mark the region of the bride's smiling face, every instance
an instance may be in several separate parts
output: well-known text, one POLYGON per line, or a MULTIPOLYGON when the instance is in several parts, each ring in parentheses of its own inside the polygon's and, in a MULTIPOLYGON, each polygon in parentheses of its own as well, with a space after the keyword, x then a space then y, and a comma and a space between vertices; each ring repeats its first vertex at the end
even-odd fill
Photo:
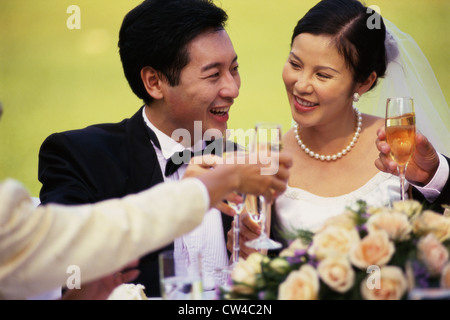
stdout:
POLYGON ((307 127, 324 124, 334 120, 339 114, 352 105, 352 97, 355 87, 353 76, 343 57, 332 42, 332 38, 325 35, 314 35, 307 33, 301 33, 294 39, 290 53, 283 70, 282 76, 285 84, 291 108, 293 119, 303 127, 307 127))

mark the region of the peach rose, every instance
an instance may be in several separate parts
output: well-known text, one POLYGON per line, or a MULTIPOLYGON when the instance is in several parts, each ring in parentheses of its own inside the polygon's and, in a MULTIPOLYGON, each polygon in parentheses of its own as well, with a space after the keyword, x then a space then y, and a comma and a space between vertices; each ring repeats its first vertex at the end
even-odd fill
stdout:
POLYGON ((278 300, 316 300, 318 296, 319 288, 319 280, 317 272, 312 266, 308 265, 303 265, 298 271, 294 271, 290 273, 284 282, 279 285, 278 300))
POLYGON ((443 288, 450 289, 450 262, 447 262, 442 271, 441 275, 441 279, 440 284, 441 288, 443 288))
POLYGON ((324 259, 327 255, 334 254, 348 254, 350 249, 352 245, 360 240, 359 235, 355 228, 350 230, 342 227, 332 226, 328 226, 328 227, 314 235, 312 245, 309 251, 310 254, 314 254, 319 260, 324 259))
POLYGON ((443 241, 450 238, 450 217, 444 216, 435 212, 428 210, 426 210, 419 216, 413 220, 413 232, 419 235, 424 235, 429 233, 433 233, 440 241, 443 241))
POLYGON ((359 242, 354 245, 350 251, 350 259, 351 263, 361 269, 365 269, 372 265, 382 266, 388 263, 392 256, 395 250, 394 244, 389 239, 387 232, 383 230, 380 230, 371 232, 367 235, 359 242))
POLYGON ((355 278, 355 273, 349 261, 346 256, 342 255, 338 255, 334 256, 329 256, 320 262, 317 268, 318 273, 321 279, 332 289, 338 292, 343 293, 349 290, 353 286, 355 278))
POLYGON ((389 238, 393 240, 398 240, 402 241, 408 239, 412 230, 412 226, 409 222, 408 218, 405 214, 398 212, 387 212, 386 211, 370 216, 367 222, 367 227, 369 232, 379 230, 385 230, 388 234, 389 238))
POLYGON ((399 267, 395 266, 383 266, 378 274, 372 274, 366 277, 366 280, 361 282, 361 286, 360 288, 362 297, 367 300, 398 300, 402 298, 405 293, 407 289, 407 281, 402 271, 399 267), (379 280, 378 285, 371 285, 370 277, 376 277, 379 276, 379 280))
POLYGON ((440 274, 444 266, 447 262, 449 258, 449 253, 444 245, 438 240, 434 234, 430 233, 420 239, 417 245, 418 251, 418 255, 419 259, 423 261, 431 275, 435 275, 440 274))

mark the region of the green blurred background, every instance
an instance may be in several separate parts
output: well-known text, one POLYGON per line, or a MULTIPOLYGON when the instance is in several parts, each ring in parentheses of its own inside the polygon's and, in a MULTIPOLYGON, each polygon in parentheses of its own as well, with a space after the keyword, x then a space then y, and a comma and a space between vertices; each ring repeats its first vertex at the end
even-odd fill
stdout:
MULTIPOLYGON (((51 133, 84 127, 91 124, 103 122, 117 122, 134 114, 142 103, 132 93, 123 75, 117 47, 118 32, 124 15, 142 0, 45 0, 0 0, 0 99, 4 107, 4 114, 0 124, 0 178, 13 177, 23 182, 33 196, 38 196, 40 185, 37 179, 38 153, 41 143, 51 133), (68 30, 66 23, 71 14, 66 12, 69 5, 78 5, 81 11, 81 29, 68 30)), ((288 53, 291 33, 297 21, 318 0, 216 0, 217 4, 226 10, 230 17, 227 28, 239 57, 242 84, 240 95, 230 113, 229 128, 251 128, 255 122, 272 120, 280 122, 286 131, 290 125, 290 115, 283 83, 281 77, 281 71, 288 53)), ((376 5, 380 7, 382 15, 396 24, 399 28, 413 36, 429 59, 446 98, 450 102, 450 70, 448 50, 450 43, 449 31, 450 0, 374 0, 365 2, 366 5, 376 5)))

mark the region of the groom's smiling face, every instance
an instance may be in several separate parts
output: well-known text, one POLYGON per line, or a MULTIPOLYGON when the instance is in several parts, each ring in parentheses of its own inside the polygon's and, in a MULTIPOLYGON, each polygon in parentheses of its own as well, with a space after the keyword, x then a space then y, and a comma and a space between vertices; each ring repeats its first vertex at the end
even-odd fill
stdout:
POLYGON ((225 30, 215 32, 209 31, 198 36, 188 44, 189 62, 181 72, 179 85, 171 86, 163 81, 160 86, 164 97, 164 121, 159 128, 170 136, 174 130, 185 127, 194 137, 194 121, 201 121, 203 133, 209 129, 215 129, 223 132, 227 129, 228 113, 234 101, 238 96, 241 82, 238 67, 237 56, 230 39, 225 30))

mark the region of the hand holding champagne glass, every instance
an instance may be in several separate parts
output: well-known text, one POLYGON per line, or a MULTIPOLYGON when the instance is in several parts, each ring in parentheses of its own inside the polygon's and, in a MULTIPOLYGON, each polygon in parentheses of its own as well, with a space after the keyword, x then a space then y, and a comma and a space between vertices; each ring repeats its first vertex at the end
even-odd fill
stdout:
MULTIPOLYGON (((281 151, 281 141, 282 137, 281 130, 281 125, 273 123, 258 123, 255 128, 255 141, 252 152, 256 154, 260 161, 271 165, 261 174, 275 174, 274 170, 277 170, 279 163, 272 163, 277 158, 273 156, 273 152, 278 153, 281 151)), ((249 215, 253 221, 261 225, 261 232, 259 237, 253 240, 245 242, 245 245, 251 248, 258 249, 276 249, 281 248, 281 244, 269 238, 265 232, 266 222, 271 202, 263 196, 247 195, 246 200, 246 207, 249 215)))
MULTIPOLYGON (((229 161, 239 163, 245 163, 248 159, 249 150, 253 147, 255 135, 254 128, 245 132, 238 130, 234 131, 234 135, 227 137, 224 143, 224 150, 223 157, 226 163, 229 161)), ((240 248, 239 238, 240 230, 240 216, 245 207, 246 193, 238 193, 236 194, 242 198, 242 202, 236 203, 230 200, 227 200, 228 205, 235 211, 233 233, 233 241, 232 264, 222 269, 221 271, 230 272, 239 260, 240 248)))
POLYGON ((390 147, 391 151, 391 156, 396 163, 400 179, 401 194, 401 200, 405 200, 405 174, 407 167, 415 148, 416 133, 414 105, 413 99, 408 97, 397 97, 395 98, 388 98, 387 101, 385 125, 386 135, 386 140, 390 147))

